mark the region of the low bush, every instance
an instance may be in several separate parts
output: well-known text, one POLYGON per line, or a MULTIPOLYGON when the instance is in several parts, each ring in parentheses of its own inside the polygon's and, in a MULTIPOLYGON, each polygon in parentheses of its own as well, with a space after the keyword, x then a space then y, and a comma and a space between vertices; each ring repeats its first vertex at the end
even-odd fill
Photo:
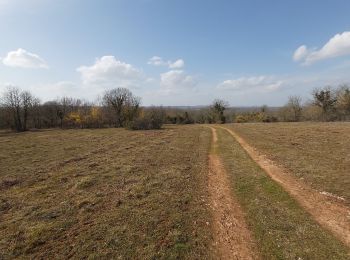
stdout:
POLYGON ((155 129, 159 129, 161 128, 161 124, 158 124, 149 118, 138 118, 129 123, 128 129, 135 130, 146 130, 155 129))
POLYGON ((137 118, 130 122, 127 128, 133 130, 146 130, 157 129, 161 129, 165 121, 165 111, 161 108, 160 108, 153 107, 145 111, 137 118))
POLYGON ((240 114, 235 117, 235 122, 238 123, 257 122, 277 122, 278 120, 278 118, 272 115, 270 115, 264 112, 249 112, 241 114, 240 114))

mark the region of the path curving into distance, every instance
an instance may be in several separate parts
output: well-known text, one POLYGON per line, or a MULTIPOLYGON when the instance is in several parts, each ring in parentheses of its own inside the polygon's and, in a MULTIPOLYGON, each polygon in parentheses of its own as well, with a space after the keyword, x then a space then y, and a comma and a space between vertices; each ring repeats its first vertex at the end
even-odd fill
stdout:
POLYGON ((258 165, 275 181, 281 185, 291 196, 295 198, 302 207, 322 226, 331 232, 346 245, 350 248, 350 208, 342 204, 330 200, 320 193, 294 177, 284 169, 272 161, 268 159, 265 155, 260 153, 250 145, 234 131, 225 127, 220 127, 230 133, 237 141, 241 146, 258 165))
POLYGON ((215 128, 211 127, 212 133, 212 137, 211 152, 209 156, 209 164, 208 185, 210 208, 212 209, 213 219, 212 225, 214 232, 214 246, 220 256, 220 259, 260 259, 250 232, 245 222, 244 214, 239 204, 232 193, 231 189, 231 185, 221 160, 216 151, 217 143, 217 134, 215 128))

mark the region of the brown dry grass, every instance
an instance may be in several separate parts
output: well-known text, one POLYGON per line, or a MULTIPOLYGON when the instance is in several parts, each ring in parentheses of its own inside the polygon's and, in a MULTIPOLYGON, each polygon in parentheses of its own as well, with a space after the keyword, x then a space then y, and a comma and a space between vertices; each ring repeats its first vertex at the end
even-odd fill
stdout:
POLYGON ((345 204, 350 205, 350 123, 289 123, 261 124, 257 123, 255 124, 234 124, 230 126, 251 145, 268 156, 268 158, 276 162, 320 192, 327 192, 345 199, 345 204))
POLYGON ((0 259, 24 257, 53 259, 54 258, 137 258, 141 259, 160 258, 208 258, 210 254, 209 246, 211 239, 210 230, 206 223, 211 219, 207 206, 207 156, 210 144, 210 130, 197 126, 173 127, 158 131, 146 131, 134 132, 118 129, 86 130, 56 130, 15 134, 0 132, 0 259))

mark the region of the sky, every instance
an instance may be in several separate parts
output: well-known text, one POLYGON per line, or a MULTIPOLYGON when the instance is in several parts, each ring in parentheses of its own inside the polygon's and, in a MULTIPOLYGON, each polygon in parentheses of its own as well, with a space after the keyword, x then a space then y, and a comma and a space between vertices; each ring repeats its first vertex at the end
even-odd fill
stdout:
POLYGON ((308 101, 313 88, 350 83, 350 1, 346 0, 287 0, 283 1, 273 0, 124 0, 0 0, 0 94, 12 85, 30 91, 44 102, 64 95, 93 101, 109 89, 119 87, 129 88, 135 95, 142 97, 142 105, 163 105, 167 106, 208 105, 216 98, 224 99, 234 106, 280 106, 287 102, 289 96, 297 95, 308 101))

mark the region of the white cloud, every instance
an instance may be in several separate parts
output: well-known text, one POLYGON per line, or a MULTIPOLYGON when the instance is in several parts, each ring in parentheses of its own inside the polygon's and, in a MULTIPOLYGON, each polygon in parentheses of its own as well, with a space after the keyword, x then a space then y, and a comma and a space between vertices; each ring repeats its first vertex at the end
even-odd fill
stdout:
POLYGON ((179 69, 183 68, 185 64, 183 59, 179 59, 174 62, 169 62, 169 68, 172 69, 179 69))
POLYGON ((161 78, 160 84, 163 90, 169 93, 178 92, 185 89, 192 89, 196 86, 196 82, 192 76, 187 74, 182 70, 171 70, 169 71, 160 75, 160 80, 161 78))
POLYGON ((243 77, 235 79, 226 80, 221 83, 217 86, 218 89, 243 92, 248 91, 253 91, 262 92, 275 91, 279 89, 280 89, 283 84, 283 80, 279 79, 275 79, 274 77, 270 76, 259 76, 255 77, 243 77))
POLYGON ((337 34, 333 37, 320 49, 309 49, 304 45, 299 47, 295 52, 292 59, 303 63, 303 65, 309 65, 318 61, 338 57, 343 56, 350 55, 350 31, 347 31, 340 34, 337 34))
POLYGON ((158 66, 167 66, 171 69, 180 69, 184 67, 185 63, 183 59, 179 59, 174 62, 169 60, 170 61, 166 61, 161 57, 157 56, 153 56, 153 57, 149 59, 148 63, 149 65, 158 66))
POLYGON ((83 84, 88 85, 96 85, 113 86, 117 87, 116 85, 126 87, 131 84, 132 85, 135 81, 140 80, 143 76, 142 71, 129 64, 116 59, 114 56, 104 56, 97 59, 93 65, 89 66, 82 66, 76 69, 81 73, 81 77, 83 84))
POLYGON ((307 46, 303 45, 301 46, 294 52, 293 59, 295 61, 300 61, 304 59, 308 54, 307 46))
POLYGON ((148 63, 149 65, 160 66, 164 66, 168 64, 168 63, 164 61, 161 57, 157 56, 153 56, 153 57, 149 59, 148 63))
POLYGON ((27 68, 48 68, 48 66, 44 60, 38 55, 33 53, 31 53, 21 48, 17 49, 19 50, 14 51, 10 51, 7 55, 2 61, 4 65, 12 67, 27 68))

